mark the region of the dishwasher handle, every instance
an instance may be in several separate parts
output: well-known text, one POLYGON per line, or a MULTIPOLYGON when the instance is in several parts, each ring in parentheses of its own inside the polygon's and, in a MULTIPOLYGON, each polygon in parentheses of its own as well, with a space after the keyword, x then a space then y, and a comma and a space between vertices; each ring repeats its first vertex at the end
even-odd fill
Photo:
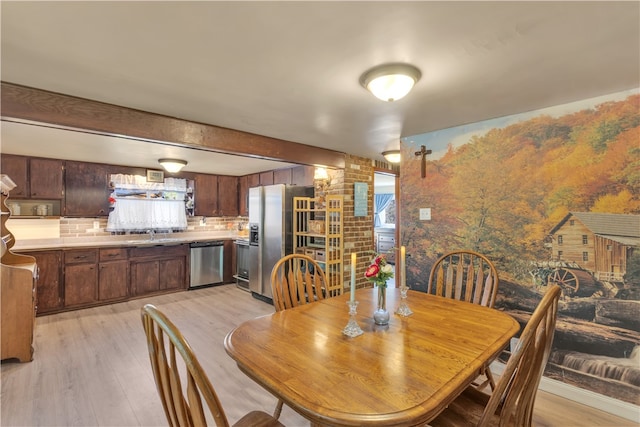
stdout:
POLYGON ((209 241, 207 242, 194 242, 190 244, 191 249, 192 248, 205 247, 218 246, 223 246, 225 242, 221 241, 209 241))

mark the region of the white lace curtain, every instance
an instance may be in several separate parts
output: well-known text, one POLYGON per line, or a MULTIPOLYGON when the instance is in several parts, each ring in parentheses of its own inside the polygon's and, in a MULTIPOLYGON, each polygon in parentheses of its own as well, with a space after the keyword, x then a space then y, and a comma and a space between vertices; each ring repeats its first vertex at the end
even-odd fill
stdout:
POLYGON ((175 230, 182 230, 187 228, 187 221, 185 209, 185 202, 181 200, 128 199, 117 199, 113 210, 109 215, 108 222, 106 230, 110 232, 125 231, 145 231, 150 229, 175 230))

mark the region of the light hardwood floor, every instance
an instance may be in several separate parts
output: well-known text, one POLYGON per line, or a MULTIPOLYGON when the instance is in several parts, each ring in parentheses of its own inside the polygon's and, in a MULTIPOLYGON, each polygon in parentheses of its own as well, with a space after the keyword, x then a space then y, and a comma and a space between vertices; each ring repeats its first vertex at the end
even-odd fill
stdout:
MULTIPOLYGON (((122 303, 37 318, 34 341, 34 360, 29 363, 3 363, 1 375, 1 426, 137 426, 167 425, 153 379, 140 317, 140 306, 151 302, 167 314, 181 330, 193 348, 215 387, 229 419, 232 423, 251 410, 259 409, 272 413, 277 400, 240 372, 235 364, 224 352, 223 339, 227 333, 244 320, 274 312, 272 306, 257 300, 233 285, 214 287, 153 297, 122 303)), ((539 426, 632 426, 636 424, 544 392, 539 392, 533 424, 539 426)), ((306 420, 285 406, 280 420, 289 427, 308 426, 306 420)))

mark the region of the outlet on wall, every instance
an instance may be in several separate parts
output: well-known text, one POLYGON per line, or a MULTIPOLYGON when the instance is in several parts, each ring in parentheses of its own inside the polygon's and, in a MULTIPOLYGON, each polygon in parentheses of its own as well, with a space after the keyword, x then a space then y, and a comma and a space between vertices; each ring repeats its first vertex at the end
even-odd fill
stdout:
POLYGON ((96 230, 100 229, 100 225, 99 221, 93 221, 93 229, 96 230))
POLYGON ((419 213, 419 219, 422 220, 431 220, 431 208, 420 208, 419 213))

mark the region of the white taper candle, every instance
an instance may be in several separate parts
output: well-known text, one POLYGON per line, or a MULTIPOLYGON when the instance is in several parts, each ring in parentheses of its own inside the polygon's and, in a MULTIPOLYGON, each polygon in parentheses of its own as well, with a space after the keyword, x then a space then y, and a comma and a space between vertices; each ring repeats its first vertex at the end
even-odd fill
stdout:
POLYGON ((356 274, 356 254, 354 251, 351 255, 351 278, 350 299, 351 303, 355 303, 355 292, 356 286, 355 288, 356 274))

